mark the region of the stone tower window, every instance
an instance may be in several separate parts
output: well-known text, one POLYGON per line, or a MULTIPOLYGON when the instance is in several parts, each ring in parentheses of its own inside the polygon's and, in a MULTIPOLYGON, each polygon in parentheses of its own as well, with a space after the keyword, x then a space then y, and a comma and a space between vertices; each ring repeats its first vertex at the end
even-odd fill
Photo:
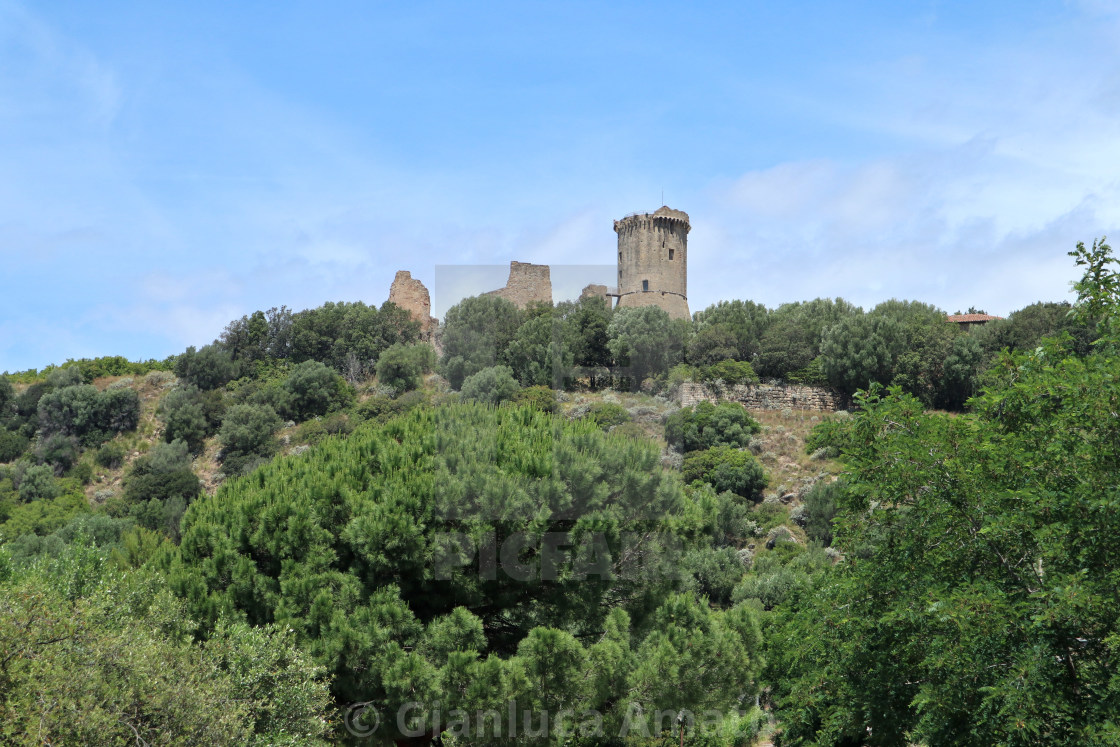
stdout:
POLYGON ((642 289, 644 292, 648 292, 649 288, 649 281, 647 280, 643 280, 642 283, 642 289))
POLYGON ((669 260, 673 260, 674 258, 674 249, 669 249, 669 260))

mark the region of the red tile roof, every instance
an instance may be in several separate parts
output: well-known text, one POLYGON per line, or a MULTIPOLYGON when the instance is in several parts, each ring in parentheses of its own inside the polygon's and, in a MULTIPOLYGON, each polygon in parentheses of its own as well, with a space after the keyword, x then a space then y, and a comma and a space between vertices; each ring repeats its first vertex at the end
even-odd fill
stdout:
POLYGON ((1002 319, 1002 317, 986 314, 956 314, 947 316, 947 321, 957 323, 986 322, 994 320, 1002 319))

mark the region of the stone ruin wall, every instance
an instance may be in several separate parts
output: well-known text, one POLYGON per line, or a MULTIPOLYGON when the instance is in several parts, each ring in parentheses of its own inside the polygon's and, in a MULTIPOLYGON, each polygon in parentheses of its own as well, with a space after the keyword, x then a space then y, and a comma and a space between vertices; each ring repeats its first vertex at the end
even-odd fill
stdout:
POLYGON ((785 409, 833 412, 851 408, 850 398, 838 391, 827 387, 800 385, 773 385, 759 384, 724 387, 719 390, 693 382, 685 382, 680 387, 676 397, 682 407, 695 405, 705 401, 715 404, 728 401, 738 402, 749 410, 780 410, 785 409))
POLYGON ((430 315, 431 307, 430 296, 428 291, 421 281, 412 278, 410 272, 402 270, 397 272, 390 288, 388 301, 409 312, 414 319, 420 322, 422 339, 429 339, 433 330, 439 322, 430 315))
POLYGON ((495 295, 509 300, 520 309, 524 309, 533 302, 552 304, 552 290, 549 266, 512 261, 510 265, 510 272, 506 287, 488 292, 483 295, 495 295))

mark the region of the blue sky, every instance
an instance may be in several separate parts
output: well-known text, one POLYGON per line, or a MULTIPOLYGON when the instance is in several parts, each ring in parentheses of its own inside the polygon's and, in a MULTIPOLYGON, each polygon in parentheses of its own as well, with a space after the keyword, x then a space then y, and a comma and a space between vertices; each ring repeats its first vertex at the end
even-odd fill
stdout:
MULTIPOLYGON (((1066 251, 1120 227, 1120 21, 1115 2, 803 2, 667 3, 95 2, 0 3, 0 370, 19 370, 86 356, 162 357, 214 339, 229 320, 262 307, 308 308, 332 300, 383 302, 396 269, 408 269, 431 288, 441 265, 506 265, 512 259, 563 265, 609 265, 615 253, 612 219, 667 203, 691 215, 689 297, 693 311, 721 299, 746 298, 768 304, 838 295, 866 307, 891 297, 919 299, 953 312, 974 305, 1001 315, 1038 300, 1066 300, 1075 272, 1066 251)), ((455 299, 434 289, 437 314, 455 299)))

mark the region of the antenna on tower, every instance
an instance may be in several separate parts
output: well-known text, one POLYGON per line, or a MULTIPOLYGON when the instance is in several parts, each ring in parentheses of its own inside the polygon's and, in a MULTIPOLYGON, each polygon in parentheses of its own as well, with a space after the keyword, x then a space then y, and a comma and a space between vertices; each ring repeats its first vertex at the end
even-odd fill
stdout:
POLYGON ((661 193, 662 197, 661 202, 662 200, 662 205, 665 205, 664 198, 664 192, 663 187, 661 193))

